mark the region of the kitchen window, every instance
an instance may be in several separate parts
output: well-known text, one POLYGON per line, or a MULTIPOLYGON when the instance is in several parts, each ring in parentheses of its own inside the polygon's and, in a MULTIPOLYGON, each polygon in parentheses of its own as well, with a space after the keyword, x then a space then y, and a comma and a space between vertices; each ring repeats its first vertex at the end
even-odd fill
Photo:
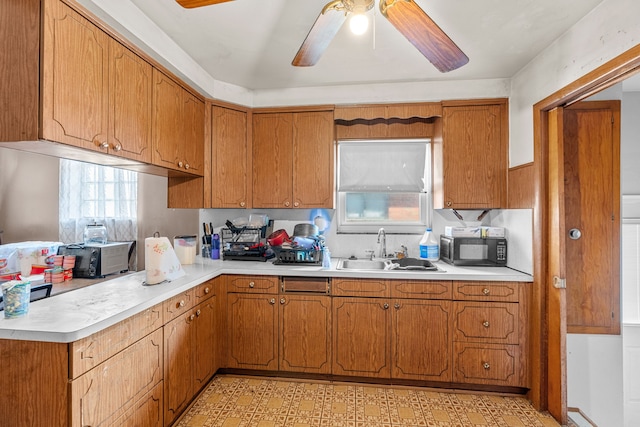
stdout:
POLYGON ((60 163, 59 196, 59 239, 65 243, 75 243, 82 242, 84 229, 86 225, 95 221, 104 224, 107 229, 109 241, 131 241, 137 239, 137 172, 120 169, 94 164, 61 159, 60 163))
POLYGON ((430 160, 429 140, 372 140, 338 141, 337 211, 338 221, 338 233, 376 233, 381 226, 389 233, 410 233, 423 232, 430 218, 428 191, 430 187, 430 160))

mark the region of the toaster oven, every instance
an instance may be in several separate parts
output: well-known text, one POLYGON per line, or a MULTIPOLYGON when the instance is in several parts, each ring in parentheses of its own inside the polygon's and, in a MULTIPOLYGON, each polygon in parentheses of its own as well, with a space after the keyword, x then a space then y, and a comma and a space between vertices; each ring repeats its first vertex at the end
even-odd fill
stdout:
POLYGON ((74 244, 58 247, 58 255, 75 255, 76 259, 73 274, 73 278, 94 278, 103 277, 109 274, 124 272, 129 271, 129 248, 132 242, 115 242, 103 244, 74 244))

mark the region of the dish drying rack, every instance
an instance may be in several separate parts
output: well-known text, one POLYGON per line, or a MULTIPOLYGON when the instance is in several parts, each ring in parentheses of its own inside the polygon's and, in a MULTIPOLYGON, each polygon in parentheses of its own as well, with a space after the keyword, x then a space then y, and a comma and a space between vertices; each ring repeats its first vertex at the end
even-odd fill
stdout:
POLYGON ((267 253, 267 247, 262 240, 266 231, 265 227, 230 227, 221 229, 221 240, 223 259, 230 260, 241 260, 264 261, 274 256, 267 253))

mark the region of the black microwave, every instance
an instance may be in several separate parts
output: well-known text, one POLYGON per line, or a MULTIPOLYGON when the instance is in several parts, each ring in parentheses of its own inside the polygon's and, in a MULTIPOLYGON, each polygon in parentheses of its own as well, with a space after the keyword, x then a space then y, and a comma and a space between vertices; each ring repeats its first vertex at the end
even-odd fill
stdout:
POLYGON ((453 237, 442 235, 440 237, 440 256, 441 260, 450 264, 464 266, 506 266, 507 258, 507 242, 505 238, 499 237, 490 237, 486 238, 474 237, 453 237))

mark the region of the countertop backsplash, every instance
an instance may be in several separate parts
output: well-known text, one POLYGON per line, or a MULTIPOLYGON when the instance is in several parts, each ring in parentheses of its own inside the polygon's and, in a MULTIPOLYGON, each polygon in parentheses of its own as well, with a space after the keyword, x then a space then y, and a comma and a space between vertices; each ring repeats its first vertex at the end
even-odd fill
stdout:
MULTIPOLYGON (((532 209, 492 209, 481 221, 477 221, 483 210, 471 210, 459 211, 465 220, 459 220, 451 210, 433 210, 432 227, 436 235, 443 234, 446 226, 468 226, 481 225, 507 228, 508 252, 508 266, 519 271, 529 274, 533 274, 533 252, 532 209)), ((232 209, 200 209, 200 223, 212 223, 216 233, 229 220, 248 217, 253 213, 267 214, 269 219, 273 219, 276 225, 291 234, 296 223, 310 222, 311 209, 270 209, 254 210, 232 209)), ((333 257, 343 258, 353 256, 364 258, 369 250, 378 251, 377 234, 338 234, 333 219, 335 210, 328 210, 331 222, 328 230, 324 233, 327 245, 333 257)), ((410 257, 419 257, 419 242, 423 233, 415 234, 387 234, 386 238, 388 254, 401 250, 402 245, 406 246, 410 257)))

